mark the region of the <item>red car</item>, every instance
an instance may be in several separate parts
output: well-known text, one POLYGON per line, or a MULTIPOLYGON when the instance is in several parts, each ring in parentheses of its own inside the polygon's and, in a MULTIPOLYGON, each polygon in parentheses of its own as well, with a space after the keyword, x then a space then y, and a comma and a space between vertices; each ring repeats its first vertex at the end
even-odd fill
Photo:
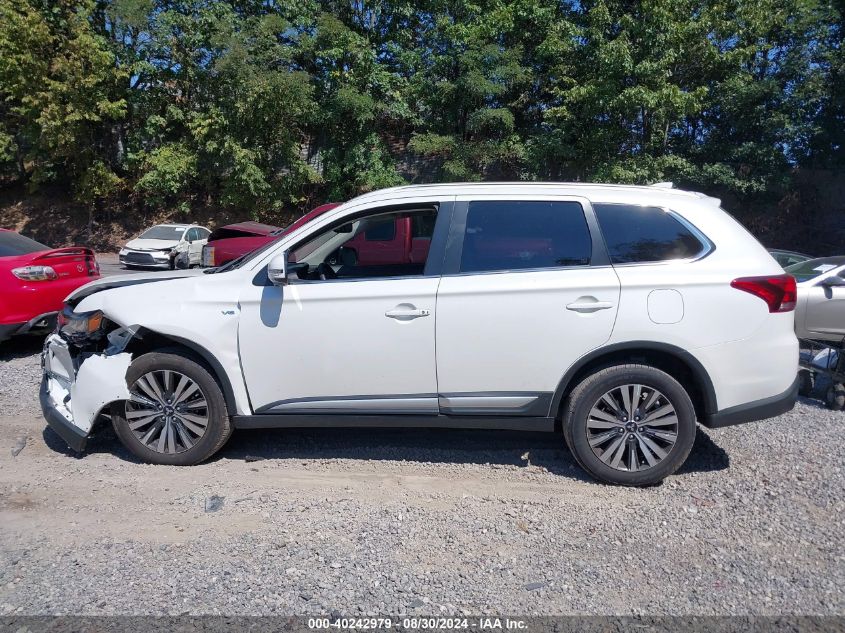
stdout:
POLYGON ((319 215, 337 207, 340 203, 329 203, 317 207, 304 215, 286 228, 282 228, 256 222, 246 222, 224 226, 214 230, 210 235, 202 253, 202 265, 206 267, 213 266, 220 266, 277 239, 283 235, 298 228, 319 215))
POLYGON ((14 335, 54 326, 57 313, 62 309, 64 299, 77 288, 100 277, 99 268, 93 251, 87 248, 73 247, 54 249, 7 229, 0 229, 0 342, 14 335))

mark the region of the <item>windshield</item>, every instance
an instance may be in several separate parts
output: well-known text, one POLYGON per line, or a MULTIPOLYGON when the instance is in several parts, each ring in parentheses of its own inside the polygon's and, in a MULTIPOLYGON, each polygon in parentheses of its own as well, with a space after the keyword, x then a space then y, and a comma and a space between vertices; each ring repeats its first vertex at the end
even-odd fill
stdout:
POLYGON ((811 260, 806 262, 803 262, 786 267, 785 271, 792 275, 799 283, 807 281, 820 276, 839 267, 839 264, 827 263, 817 260, 811 260))
POLYGON ((48 246, 14 232, 0 231, 0 257, 14 256, 47 250, 50 250, 48 246))
POLYGON ((180 240, 185 230, 185 227, 178 227, 160 225, 150 228, 139 236, 139 239, 152 239, 176 241, 180 240))

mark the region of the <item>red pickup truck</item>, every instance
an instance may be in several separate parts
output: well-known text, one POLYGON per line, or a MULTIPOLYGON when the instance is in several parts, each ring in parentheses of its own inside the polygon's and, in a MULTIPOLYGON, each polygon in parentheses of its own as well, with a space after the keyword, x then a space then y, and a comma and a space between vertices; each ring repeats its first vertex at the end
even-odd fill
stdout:
MULTIPOLYGON (((415 216, 386 219, 382 222, 373 223, 368 228, 345 243, 343 249, 344 263, 348 265, 391 265, 425 263, 427 256, 435 217, 415 216)), ((298 228, 321 214, 337 207, 340 203, 329 203, 318 207, 306 214, 288 227, 284 228, 253 222, 248 222, 224 226, 213 231, 203 249, 202 266, 219 266, 260 247, 298 228)))

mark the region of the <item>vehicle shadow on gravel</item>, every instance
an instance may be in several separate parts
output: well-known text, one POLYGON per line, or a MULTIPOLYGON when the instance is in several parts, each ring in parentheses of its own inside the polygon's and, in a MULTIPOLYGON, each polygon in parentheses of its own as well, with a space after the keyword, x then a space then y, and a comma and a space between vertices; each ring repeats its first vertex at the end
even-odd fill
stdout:
MULTIPOLYGON (((504 431, 438 429, 339 429, 238 430, 224 448, 209 461, 242 460, 246 462, 266 460, 335 460, 344 459, 449 464, 537 467, 553 474, 585 482, 593 481, 578 465, 564 444, 560 434, 504 431)), ((109 423, 105 422, 89 443, 86 453, 76 454, 48 427, 42 437, 49 448, 67 456, 77 458, 92 453, 111 453, 120 459, 136 463, 140 462, 120 444, 109 423)), ((704 430, 699 430, 691 454, 678 474, 720 471, 729 467, 729 456, 704 430)))
POLYGON ((6 362, 20 358, 30 357, 34 354, 40 353, 44 343, 45 335, 22 335, 10 339, 0 343, 0 362, 6 362))

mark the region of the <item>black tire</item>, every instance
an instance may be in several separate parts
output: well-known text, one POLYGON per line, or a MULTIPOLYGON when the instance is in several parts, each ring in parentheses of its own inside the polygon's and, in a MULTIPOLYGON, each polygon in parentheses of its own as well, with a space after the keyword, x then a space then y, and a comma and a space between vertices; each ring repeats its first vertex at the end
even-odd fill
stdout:
POLYGON ((190 255, 186 252, 183 251, 173 256, 172 261, 172 269, 177 270, 183 270, 192 268, 190 261, 190 255))
POLYGON ((153 371, 173 371, 185 376, 197 385, 206 403, 207 423, 204 434, 189 448, 173 453, 159 452, 148 447, 138 438, 130 427, 127 416, 127 401, 120 401, 113 404, 111 410, 113 425, 116 434, 127 449, 144 462, 156 464, 173 465, 192 465, 200 463, 215 454, 226 443, 233 429, 222 392, 217 382, 208 370, 187 354, 175 351, 147 353, 135 359, 131 364, 127 372, 127 385, 131 388, 142 377, 153 371))
MULTIPOLYGON (((605 368, 589 376, 576 386, 564 403, 562 414, 562 424, 566 443, 577 461, 592 477, 607 483, 629 486, 641 486, 655 484, 677 471, 687 458, 693 445, 696 432, 696 419, 694 407, 690 398, 683 386, 668 374, 651 366, 635 364, 627 364, 605 368), (605 394, 624 385, 640 385, 656 390, 665 397, 675 410, 677 432, 675 441, 662 460, 651 466, 644 464, 641 470, 619 470, 603 462, 590 445, 587 422, 591 410, 605 394)), ((628 438, 636 444, 636 434, 628 438)))
POLYGON ((835 411, 842 411, 845 407, 845 386, 841 383, 834 383, 828 387, 825 396, 825 403, 828 408, 835 411))
POLYGON ((806 397, 810 397, 814 391, 815 385, 815 376, 810 370, 804 369, 800 369, 798 373, 798 384, 799 382, 798 391, 799 395, 806 397))

